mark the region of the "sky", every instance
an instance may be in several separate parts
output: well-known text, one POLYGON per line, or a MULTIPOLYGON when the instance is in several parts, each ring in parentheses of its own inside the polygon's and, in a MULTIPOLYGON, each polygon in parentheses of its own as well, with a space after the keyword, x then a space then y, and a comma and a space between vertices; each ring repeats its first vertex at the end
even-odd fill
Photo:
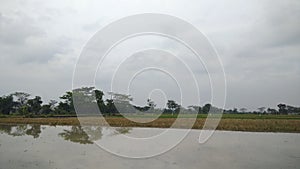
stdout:
MULTIPOLYGON (((0 8, 0 95, 7 95, 16 91, 22 91, 41 96, 46 103, 51 99, 56 99, 68 90, 72 90, 72 81, 74 69, 83 48, 95 33, 111 23, 124 17, 144 13, 157 13, 171 15, 182 19, 192 24, 208 38, 215 48, 222 62, 226 77, 226 91, 225 108, 244 107, 250 110, 254 110, 259 107, 275 107, 279 103, 299 106, 300 84, 300 1, 294 0, 253 0, 249 1, 239 0, 193 0, 189 1, 177 0, 132 1, 132 0, 101 1, 91 0, 83 1, 75 0, 63 1, 59 0, 45 1, 30 0, 26 1, 16 0, 1 0, 0 8)), ((98 70, 95 79, 97 87, 105 91, 110 91, 111 81, 115 68, 124 57, 126 52, 133 55, 125 60, 116 73, 114 87, 123 86, 122 77, 139 71, 144 63, 149 63, 167 65, 179 79, 186 77, 187 69, 176 69, 183 66, 178 60, 167 53, 156 53, 152 51, 157 57, 142 52, 132 53, 149 46, 173 51, 179 56, 188 55, 182 47, 170 40, 159 37, 144 36, 129 40, 121 44, 112 52, 102 68, 98 70)), ((164 105, 166 99, 174 99, 180 103, 179 90, 173 79, 160 72, 152 70, 139 74, 133 79, 130 93, 134 98, 135 104, 144 104, 149 95, 160 105, 164 105)), ((200 85, 200 104, 206 104, 213 96, 203 66, 198 65, 190 66, 200 85)), ((187 94, 184 106, 199 103, 194 97, 187 94)), ((222 102, 218 102, 216 106, 223 106, 222 102)), ((193 87, 188 92, 196 92, 193 87)), ((217 72, 217 77, 223 75, 217 72)), ((217 88, 214 95, 218 95, 217 88)))

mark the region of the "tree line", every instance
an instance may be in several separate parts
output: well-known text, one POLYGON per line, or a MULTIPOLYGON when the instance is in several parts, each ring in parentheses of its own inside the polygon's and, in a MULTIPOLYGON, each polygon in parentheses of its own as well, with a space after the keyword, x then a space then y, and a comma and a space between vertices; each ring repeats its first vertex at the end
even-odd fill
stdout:
POLYGON ((300 108, 281 103, 277 105, 278 109, 262 107, 260 107, 255 111, 249 111, 245 108, 236 109, 238 108, 226 110, 220 109, 208 103, 202 106, 189 106, 186 108, 177 103, 173 100, 168 100, 166 104, 166 108, 157 108, 155 103, 151 99, 147 99, 147 104, 144 106, 131 105, 131 101, 134 99, 129 95, 122 94, 111 92, 106 93, 111 97, 104 100, 104 92, 93 87, 83 87, 72 91, 68 91, 59 97, 60 101, 51 100, 47 103, 43 103, 42 98, 38 96, 31 97, 30 94, 23 92, 15 92, 8 95, 4 95, 0 97, 0 114, 5 115, 20 115, 26 117, 31 117, 45 115, 45 116, 54 115, 75 115, 74 100, 75 98, 77 104, 81 104, 85 106, 86 110, 90 111, 90 113, 96 110, 90 109, 90 104, 96 104, 101 113, 108 116, 114 115, 118 115, 121 113, 158 113, 162 112, 165 114, 178 114, 179 112, 183 113, 187 113, 208 114, 212 109, 232 114, 246 113, 261 114, 300 114, 300 108))

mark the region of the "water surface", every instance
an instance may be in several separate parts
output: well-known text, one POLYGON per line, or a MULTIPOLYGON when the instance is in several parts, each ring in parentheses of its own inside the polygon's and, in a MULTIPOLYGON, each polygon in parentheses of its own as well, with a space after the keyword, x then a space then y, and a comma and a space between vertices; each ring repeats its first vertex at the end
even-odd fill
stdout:
MULTIPOLYGON (((182 168, 197 169, 201 168, 214 169, 239 169, 241 168, 252 169, 263 168, 261 169, 300 168, 300 135, 288 133, 262 133, 217 131, 209 141, 204 144, 198 144, 199 130, 193 130, 178 146, 163 154, 152 158, 142 159, 133 159, 123 158, 112 154, 100 148, 93 142, 105 142, 109 141, 113 144, 120 142, 120 136, 125 135, 131 137, 149 137, 154 136, 162 132, 162 129, 144 128, 115 128, 93 127, 84 128, 79 126, 56 126, 34 125, 0 125, 0 169, 24 168, 33 169, 87 169, 99 169, 120 168, 125 169, 133 168, 150 169, 154 168, 171 169, 182 168)), ((180 132, 180 130, 172 129, 172 130, 180 132)), ((127 145, 134 147, 139 145, 127 145)), ((154 147, 148 147, 149 151, 154 147)))

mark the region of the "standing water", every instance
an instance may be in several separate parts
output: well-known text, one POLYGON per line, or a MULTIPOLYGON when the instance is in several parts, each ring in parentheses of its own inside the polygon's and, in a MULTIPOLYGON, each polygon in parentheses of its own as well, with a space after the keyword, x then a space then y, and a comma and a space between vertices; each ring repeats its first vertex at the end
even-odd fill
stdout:
MULTIPOLYGON (((260 168, 265 169, 296 168, 300 168, 300 135, 289 133, 266 133, 244 132, 216 131, 209 141, 203 144, 198 143, 199 130, 192 130, 182 142, 169 151, 160 155, 151 158, 137 159, 133 159, 120 157, 106 151, 99 147, 96 143, 108 142, 114 144, 122 141, 119 136, 154 136, 160 133, 163 129, 149 128, 113 128, 95 127, 83 128, 79 126, 57 126, 35 125, 0 125, 0 169, 18 169, 22 168, 35 169, 87 169, 99 169, 120 168, 124 169, 135 168, 146 168, 179 169, 183 168, 196 169, 202 168, 213 169, 255 169, 260 168)), ((181 129, 170 129, 175 131, 181 132, 181 129)), ((137 146, 128 144, 129 148, 137 146)), ((147 147, 150 151, 154 147, 147 147)))

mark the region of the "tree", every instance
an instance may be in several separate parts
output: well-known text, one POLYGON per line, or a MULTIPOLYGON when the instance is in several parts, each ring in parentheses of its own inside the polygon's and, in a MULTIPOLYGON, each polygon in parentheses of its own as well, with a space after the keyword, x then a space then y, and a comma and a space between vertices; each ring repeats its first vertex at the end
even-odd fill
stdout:
POLYGON ((129 95, 117 93, 112 92, 108 92, 109 96, 110 94, 115 103, 128 103, 134 99, 129 95))
POLYGON ((264 113, 264 112, 266 108, 267 107, 259 107, 258 109, 260 113, 264 113))
POLYGON ((117 110, 118 113, 132 113, 136 111, 134 107, 129 103, 134 100, 133 99, 130 95, 129 95, 117 93, 112 92, 108 92, 109 96, 110 94, 113 100, 114 104, 114 105, 117 110))
POLYGON ((113 114, 114 115, 119 113, 115 106, 114 102, 115 101, 111 99, 107 99, 106 102, 107 102, 106 107, 106 114, 112 115, 113 114))
POLYGON ((35 114, 38 114, 41 109, 42 106, 40 105, 43 103, 40 96, 36 96, 35 98, 31 99, 29 99, 27 103, 29 107, 29 112, 31 112, 35 114))
POLYGON ((168 100, 167 105, 168 109, 172 112, 172 115, 174 115, 174 113, 180 109, 180 105, 178 104, 173 100, 168 100))
POLYGON ((16 104, 15 103, 17 111, 19 114, 27 116, 29 113, 29 109, 27 104, 28 98, 30 95, 30 94, 23 92, 16 92, 11 95, 15 97, 16 97, 17 102, 15 102, 16 104))
POLYGON ((27 101, 29 96, 30 96, 30 94, 23 92, 16 92, 12 95, 16 97, 18 102, 19 102, 21 106, 25 104, 26 104, 27 101))
POLYGON ((62 99, 64 103, 68 103, 66 104, 71 105, 73 106, 73 97, 72 99, 73 93, 71 91, 67 91, 64 95, 59 98, 62 99))
POLYGON ((51 113, 52 111, 53 113, 53 108, 52 110, 50 104, 44 104, 46 105, 42 105, 40 112, 42 114, 46 114, 46 115, 51 113))
POLYGON ((58 102, 55 100, 50 100, 49 102, 49 106, 51 107, 48 107, 52 110, 56 109, 55 108, 55 106, 58 102))
POLYGON ((268 113, 273 114, 278 114, 278 111, 276 109, 268 108, 267 111, 268 113))
POLYGON ((10 96, 6 96, 0 97, 0 113, 7 115, 9 115, 11 111, 12 112, 13 111, 14 103, 12 95, 8 95, 10 96))
POLYGON ((279 114, 287 114, 287 109, 285 108, 287 108, 286 104, 283 104, 281 103, 277 105, 279 109, 279 114))
POLYGON ((99 104, 104 102, 103 99, 104 93, 102 91, 95 89, 97 90, 94 90, 97 103, 99 104))
MULTIPOLYGON (((97 105, 97 100, 95 90, 94 92, 95 88, 93 87, 81 87, 83 88, 78 88, 73 90, 72 97, 72 103, 75 101, 76 101, 76 105, 73 104, 75 106, 77 115, 89 115, 97 113, 99 109, 97 105)), ((98 99, 99 101, 99 98, 98 99)))
POLYGON ((202 109, 202 113, 207 114, 208 114, 212 106, 212 105, 208 103, 209 104, 205 104, 202 109))
POLYGON ((248 110, 245 108, 240 108, 240 110, 239 108, 240 112, 244 113, 248 110))
POLYGON ((201 106, 196 106, 192 105, 187 107, 193 112, 199 114, 203 111, 202 110, 201 106))
POLYGON ((288 114, 299 114, 300 112, 300 108, 292 106, 287 105, 286 107, 287 113, 288 114))
POLYGON ((155 111, 154 112, 156 105, 154 102, 155 101, 152 101, 149 97, 147 100, 147 105, 142 107, 137 106, 133 106, 135 109, 141 112, 143 112, 154 113, 155 111))
POLYGON ((59 104, 57 108, 58 113, 60 114, 71 113, 75 113, 74 108, 73 97, 73 93, 69 91, 67 92, 62 96, 59 98, 62 100, 64 100, 59 103, 59 104))
POLYGON ((153 102, 155 101, 152 101, 149 97, 147 100, 147 106, 151 109, 149 110, 153 110, 156 106, 157 105, 153 102))
POLYGON ((106 111, 106 106, 103 100, 104 93, 100 90, 96 90, 98 89, 94 90, 95 94, 96 100, 97 103, 101 113, 104 114, 106 111))
POLYGON ((19 113, 17 114, 24 115, 26 117, 30 117, 29 113, 28 106, 24 105, 20 107, 19 107, 17 111, 19 113))

